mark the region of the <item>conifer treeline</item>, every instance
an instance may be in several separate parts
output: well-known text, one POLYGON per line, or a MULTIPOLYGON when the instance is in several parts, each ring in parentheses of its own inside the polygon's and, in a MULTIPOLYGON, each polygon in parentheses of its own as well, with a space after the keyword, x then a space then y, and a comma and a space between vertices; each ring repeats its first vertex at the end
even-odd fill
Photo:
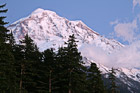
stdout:
MULTIPOLYGON (((16 44, 13 36, 12 32, 8 31, 3 25, 8 24, 2 20, 6 17, 0 17, 0 93, 106 93, 108 92, 106 88, 105 88, 101 77, 101 73, 95 63, 92 63, 91 66, 87 69, 84 65, 81 54, 78 51, 76 42, 74 35, 71 35, 66 43, 66 47, 60 47, 57 52, 52 49, 48 49, 43 52, 40 52, 37 47, 34 43, 32 39, 27 34, 24 39, 20 41, 20 45, 16 44)), ((110 91, 112 93, 116 93, 114 87, 116 87, 114 84, 114 74, 110 74, 112 75, 112 82, 113 86, 111 88, 112 92, 110 91)), ((8 11, 6 10, 0 10, 0 13, 4 13, 8 11)), ((1 5, 0 8, 2 8, 6 5, 1 5)))

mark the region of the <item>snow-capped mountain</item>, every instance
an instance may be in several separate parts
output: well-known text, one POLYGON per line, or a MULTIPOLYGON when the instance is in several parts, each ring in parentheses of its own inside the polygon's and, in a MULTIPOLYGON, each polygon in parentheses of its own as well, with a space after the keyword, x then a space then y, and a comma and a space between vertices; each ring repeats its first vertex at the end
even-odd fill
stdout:
MULTIPOLYGON (((33 12, 27 17, 21 19, 8 26, 8 29, 12 31, 16 40, 17 43, 19 43, 19 40, 24 38, 24 37, 27 33, 34 41, 37 45, 39 47, 40 51, 42 51, 48 48, 52 48, 56 49, 61 46, 63 46, 64 42, 68 40, 69 35, 70 35, 74 34, 78 41, 78 47, 82 54, 82 49, 88 45, 98 47, 100 48, 107 53, 111 55, 112 52, 119 51, 122 47, 126 47, 124 45, 113 39, 108 39, 102 36, 98 33, 91 29, 85 24, 81 21, 69 21, 68 19, 58 16, 55 12, 47 10, 41 9, 39 8, 33 12)), ((129 90, 135 93, 132 88, 132 85, 133 87, 135 83, 129 82, 132 81, 138 82, 140 83, 140 70, 137 69, 117 68, 116 73, 116 77, 121 79, 120 80, 120 81, 127 85, 128 90, 129 90)), ((104 77, 107 77, 107 73, 108 73, 110 68, 103 66, 106 64, 101 64, 97 63, 98 66, 104 75, 104 77)), ((87 67, 91 62, 95 62, 85 56, 83 60, 85 61, 87 67)), ((140 84, 139 85, 134 88, 140 87, 140 84)))
POLYGON ((78 40, 79 41, 78 46, 79 44, 79 47, 85 43, 88 44, 94 44, 99 47, 100 47, 109 52, 116 50, 122 47, 123 45, 120 43, 114 40, 110 40, 103 37, 96 32, 91 29, 87 26, 81 21, 69 21, 68 19, 58 16, 55 12, 47 10, 45 10, 38 8, 40 9, 35 10, 32 14, 25 18, 19 20, 8 27, 11 31, 12 30, 15 36, 17 41, 20 39, 21 39, 25 36, 24 35, 28 33, 31 38, 33 39, 40 49, 41 50, 52 47, 53 48, 57 48, 63 44, 63 42, 67 40, 69 36, 70 35, 74 34, 78 40))

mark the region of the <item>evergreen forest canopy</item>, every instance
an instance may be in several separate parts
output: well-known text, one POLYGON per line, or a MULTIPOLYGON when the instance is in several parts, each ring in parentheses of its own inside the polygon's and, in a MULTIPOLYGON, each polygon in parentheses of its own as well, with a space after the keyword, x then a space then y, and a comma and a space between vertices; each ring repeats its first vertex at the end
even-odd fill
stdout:
MULTIPOLYGON (((1 16, 0 19, 0 93, 118 93, 117 91, 117 87, 115 83, 115 73, 113 68, 109 76, 110 82, 110 87, 105 87, 104 83, 102 79, 101 72, 95 63, 91 63, 90 67, 86 67, 84 66, 84 62, 82 61, 82 57, 80 52, 78 52, 76 41, 76 39, 73 35, 69 36, 69 38, 67 42, 65 42, 66 46, 67 47, 59 47, 58 51, 54 53, 54 49, 48 49, 43 52, 39 51, 36 45, 31 38, 26 34, 24 39, 20 41, 20 45, 15 42, 14 38, 13 33, 8 30, 5 26, 8 22, 4 22, 5 16, 1 16)), ((6 11, 8 10, 1 9, 5 7, 5 3, 4 5, 0 5, 0 14, 8 12, 6 11)))

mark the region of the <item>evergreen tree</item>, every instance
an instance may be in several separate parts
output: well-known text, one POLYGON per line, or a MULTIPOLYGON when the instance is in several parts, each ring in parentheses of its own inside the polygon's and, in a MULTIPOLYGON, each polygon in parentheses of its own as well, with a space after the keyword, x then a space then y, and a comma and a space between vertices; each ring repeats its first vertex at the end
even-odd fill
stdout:
POLYGON ((115 76, 116 72, 115 74, 115 69, 113 67, 110 71, 109 77, 110 83, 110 88, 109 89, 110 93, 118 93, 117 88, 116 81, 115 77, 116 78, 115 76))
POLYGON ((85 89, 85 85, 86 75, 85 70, 87 69, 82 65, 84 64, 82 60, 82 57, 80 52, 78 52, 77 45, 76 43, 78 42, 75 37, 74 34, 70 36, 69 37, 67 44, 66 42, 67 45, 66 49, 67 53, 67 57, 65 58, 67 58, 69 77, 69 93, 82 93, 86 91, 84 91, 85 89))
POLYGON ((14 52, 17 44, 16 45, 15 39, 13 35, 12 30, 9 35, 9 44, 11 48, 12 49, 10 49, 12 53, 14 52))
POLYGON ((54 51, 52 50, 54 49, 48 49, 44 51, 43 54, 43 61, 42 68, 43 74, 42 78, 43 82, 42 80, 44 88, 44 93, 52 93, 53 91, 53 83, 55 73, 54 75, 54 73, 56 68, 55 65, 56 67, 55 55, 56 55, 54 51))
POLYGON ((39 78, 38 74, 39 64, 41 60, 41 56, 40 52, 39 52, 37 47, 34 43, 32 39, 28 36, 28 33, 25 37, 25 39, 21 41, 21 43, 23 46, 21 51, 23 55, 22 55, 23 57, 21 61, 20 63, 19 61, 20 67, 20 72, 21 70, 20 74, 21 72, 20 76, 21 74, 20 78, 21 76, 20 81, 20 91, 25 90, 29 92, 30 93, 38 93, 38 83, 39 78))
POLYGON ((56 55, 56 60, 57 64, 56 62, 57 65, 55 71, 56 75, 54 88, 54 92, 57 93, 64 93, 68 92, 68 83, 69 85, 68 79, 69 81, 68 72, 68 67, 67 69, 68 65, 67 67, 66 54, 67 56, 66 52, 66 48, 60 47, 58 50, 57 57, 56 55))
POLYGON ((88 93, 105 93, 105 89, 102 78, 101 77, 101 73, 99 69, 96 65, 95 63, 91 63, 91 65, 89 69, 88 70, 87 83, 88 83, 87 86, 88 84, 87 89, 88 89, 88 93))
POLYGON ((17 88, 12 91, 16 90, 18 93, 19 89, 19 85, 18 82, 19 78, 17 77, 18 73, 17 69, 15 68, 17 68, 16 63, 17 65, 16 61, 16 57, 19 57, 15 55, 16 51, 17 45, 14 38, 12 31, 11 32, 9 35, 9 43, 8 43, 10 46, 9 50, 10 50, 14 57, 14 61, 12 63, 12 79, 11 79, 13 82, 11 86, 15 86, 17 88))
MULTIPOLYGON (((4 20, 6 17, 5 16, 1 16, 0 19, 0 43, 6 43, 6 42, 8 39, 9 33, 8 35, 9 30, 7 30, 7 28, 3 25, 9 24, 6 22, 4 22, 4 20)), ((0 13, 5 13, 9 10, 7 9, 3 10, 0 10, 0 13)), ((6 6, 6 4, 2 5, 0 5, 0 8, 2 8, 6 6)))
MULTIPOLYGON (((4 25, 8 23, 3 21, 5 20, 4 19, 7 17, 3 16, 1 17, 0 18, 0 90, 2 93, 6 93, 8 92, 12 93, 16 92, 17 87, 15 81, 13 62, 14 62, 14 57, 11 51, 11 47, 9 43, 9 38, 10 34, 8 34, 9 32, 4 25)), ((7 9, 3 10, 0 10, 0 13, 6 13, 7 11, 7 9)), ((6 4, 2 5, 0 7, 1 8, 5 7, 6 4)))
POLYGON ((59 74, 58 74, 60 79, 58 81, 58 86, 59 92, 57 93, 67 93, 65 92, 74 93, 83 93, 85 89, 85 82, 86 78, 85 67, 83 65, 82 57, 80 53, 81 52, 78 52, 76 41, 74 35, 71 35, 69 38, 67 44, 66 42, 67 47, 61 48, 59 50, 57 55, 57 59, 59 68, 58 67, 59 74))
POLYGON ((23 87, 23 82, 24 82, 23 78, 24 72, 24 60, 25 62, 24 57, 24 51, 23 50, 24 46, 22 45, 16 45, 14 53, 15 61, 15 65, 17 76, 16 74, 17 81, 16 81, 18 84, 19 89, 19 93, 27 93, 26 89, 23 87))

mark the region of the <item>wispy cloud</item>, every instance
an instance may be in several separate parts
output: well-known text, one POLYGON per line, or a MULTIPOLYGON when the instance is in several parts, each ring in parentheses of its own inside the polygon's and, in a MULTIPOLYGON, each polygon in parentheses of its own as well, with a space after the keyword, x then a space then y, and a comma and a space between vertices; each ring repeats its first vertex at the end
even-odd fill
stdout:
POLYGON ((128 41, 129 43, 135 40, 136 39, 136 35, 135 32, 136 32, 138 28, 137 23, 137 19, 135 19, 131 22, 127 22, 121 23, 118 22, 114 27, 114 29, 116 36, 123 39, 123 41, 128 41))
MULTIPOLYGON (((94 51, 93 55, 95 56, 91 59, 95 59, 94 60, 99 62, 104 64, 105 63, 106 65, 114 67, 114 66, 119 67, 127 67, 131 68, 138 67, 139 69, 140 65, 140 32, 139 34, 140 28, 140 14, 137 14, 133 20, 128 22, 128 21, 123 20, 123 22, 119 20, 118 19, 112 22, 110 22, 110 25, 113 26, 114 30, 114 35, 118 37, 117 38, 121 39, 120 38, 124 41, 126 41, 130 43, 124 46, 126 47, 121 48, 119 51, 111 53, 110 55, 103 53, 105 52, 101 50, 103 49, 93 49, 90 47, 92 51, 94 51), (103 60, 102 58, 101 56, 103 56, 103 60), (100 52, 97 51, 100 50, 100 52), (96 54, 98 55, 95 55, 96 54), (98 60, 99 58, 99 61, 98 60)), ((133 0, 133 11, 134 9, 137 5, 140 6, 140 0, 133 0)))
POLYGON ((119 22, 118 18, 117 20, 113 21, 110 22, 110 25, 115 25, 119 23, 119 22))
POLYGON ((134 41, 136 42, 131 43, 133 44, 127 45, 119 51, 118 52, 113 54, 112 56, 114 56, 114 60, 113 58, 115 64, 118 66, 129 67, 133 68, 134 67, 140 67, 140 41, 134 41))
POLYGON ((138 4, 140 7, 140 0, 133 0, 133 11, 134 9, 138 4))
POLYGON ((99 63, 109 66, 109 64, 108 63, 110 62, 109 59, 110 61, 108 53, 106 52, 101 48, 96 46, 97 45, 91 44, 92 45, 88 44, 84 44, 80 49, 80 50, 82 54, 82 56, 86 57, 93 60, 94 61, 98 63, 99 63))
MULTIPOLYGON (((133 20, 128 22, 127 20, 127 22, 123 21, 124 22, 120 22, 117 20, 113 21, 115 22, 110 22, 110 23, 114 28, 114 32, 117 37, 117 38, 121 38, 124 42, 125 41, 129 42, 129 44, 125 45, 125 47, 121 49, 120 50, 120 51, 115 52, 109 55, 110 57, 108 58, 109 62, 107 64, 110 66, 114 66, 114 65, 120 67, 129 67, 131 68, 138 67, 139 69, 140 65, 140 35, 138 31, 140 31, 139 24, 140 26, 140 14, 138 14, 138 16, 137 14, 133 20), (113 61, 113 64, 112 63, 113 61)), ((140 7, 140 0, 133 0, 133 10, 138 4, 140 7)))
POLYGON ((136 68, 134 67, 139 68, 140 66, 140 41, 137 41, 131 44, 132 45, 127 45, 121 49, 119 50, 121 51, 113 52, 110 54, 109 54, 101 48, 99 47, 94 46, 96 45, 88 45, 88 44, 81 48, 80 50, 83 56, 84 56, 93 60, 98 63, 105 65, 109 67, 121 67, 132 68, 136 68))

